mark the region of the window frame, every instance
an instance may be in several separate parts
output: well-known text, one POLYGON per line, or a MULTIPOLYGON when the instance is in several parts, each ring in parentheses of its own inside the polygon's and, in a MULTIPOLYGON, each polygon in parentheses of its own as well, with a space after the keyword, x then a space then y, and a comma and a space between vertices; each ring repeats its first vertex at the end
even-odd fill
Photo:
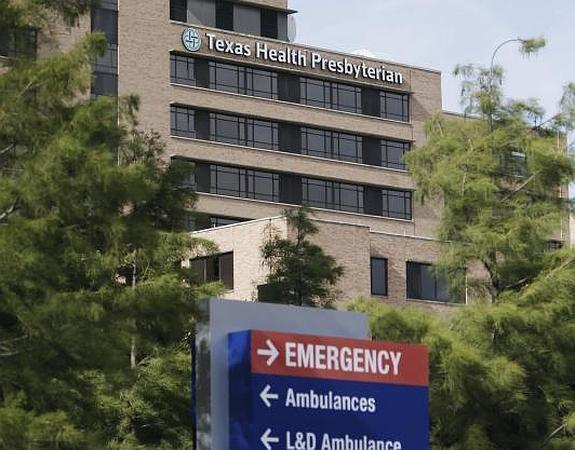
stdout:
POLYGON ((394 91, 380 90, 380 105, 381 117, 387 120, 393 120, 403 122, 410 122, 410 106, 411 98, 409 93, 397 92, 394 91), (390 103, 387 103, 396 96, 400 97, 401 105, 401 113, 399 114, 389 112, 390 107, 390 103))
POLYGON ((453 303, 450 297, 447 280, 440 278, 434 271, 435 264, 427 262, 411 261, 406 261, 406 298, 409 300, 424 301, 428 301, 448 304, 449 303, 453 303), (433 295, 432 297, 424 295, 423 290, 422 276, 424 267, 428 271, 427 274, 431 276, 433 280, 433 295), (420 279, 418 281, 419 289, 410 287, 410 275, 414 270, 410 270, 410 266, 418 266, 420 279), (443 290, 439 289, 442 284, 444 285, 444 290, 447 294, 446 298, 441 298, 439 294, 443 290), (413 289, 419 290, 418 296, 409 295, 413 293, 413 289))
POLYGON ((196 111, 195 109, 177 105, 171 105, 170 110, 170 132, 171 136, 174 136, 188 138, 197 138, 197 131, 195 125, 195 119, 196 111), (187 117, 187 121, 188 127, 184 130, 180 130, 178 127, 178 120, 177 116, 184 113, 187 117), (193 125, 191 129, 189 128, 190 124, 193 125))
POLYGON ((388 258, 376 256, 370 256, 370 279, 371 287, 370 291, 372 296, 385 297, 389 296, 389 262, 388 258), (384 288, 382 292, 376 292, 374 288, 374 270, 375 272, 374 262, 384 262, 384 288))
POLYGON ((413 192, 411 191, 387 188, 382 188, 382 213, 383 217, 388 217, 388 218, 404 220, 413 220, 413 192), (402 198, 404 205, 404 211, 393 211, 390 207, 390 195, 396 195, 398 194, 402 194, 402 198), (384 206, 387 198, 387 208, 384 206))

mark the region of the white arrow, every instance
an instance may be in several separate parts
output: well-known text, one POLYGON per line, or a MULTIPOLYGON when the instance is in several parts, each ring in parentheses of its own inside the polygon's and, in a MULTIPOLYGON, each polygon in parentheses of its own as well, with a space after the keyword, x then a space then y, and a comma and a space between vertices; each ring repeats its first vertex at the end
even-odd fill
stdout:
POLYGON ((271 407, 271 403, 270 400, 278 400, 280 395, 276 394, 270 393, 271 387, 270 385, 267 385, 262 391, 260 394, 260 397, 264 404, 269 408, 271 407))
POLYGON ((279 443, 279 438, 275 437, 271 437, 272 430, 269 427, 261 437, 261 441, 266 448, 268 450, 272 450, 272 448, 271 444, 275 444, 279 443))
POLYGON ((275 361, 279 355, 279 352, 270 339, 266 340, 267 349, 258 349, 257 351, 257 355, 267 357, 267 366, 271 366, 275 361))

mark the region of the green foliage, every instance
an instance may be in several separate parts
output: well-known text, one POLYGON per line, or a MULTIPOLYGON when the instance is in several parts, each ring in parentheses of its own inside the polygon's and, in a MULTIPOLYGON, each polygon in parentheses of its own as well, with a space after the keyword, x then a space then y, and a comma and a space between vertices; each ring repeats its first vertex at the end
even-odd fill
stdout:
POLYGON ((453 274, 457 268, 479 265, 489 275, 478 277, 468 274, 468 281, 472 287, 488 292, 493 302, 505 290, 518 288, 530 282, 540 272, 548 239, 559 226, 569 207, 567 201, 559 197, 558 192, 571 181, 575 174, 573 166, 555 133, 533 128, 525 117, 542 115, 535 101, 511 102, 506 106, 501 105, 500 93, 490 90, 489 72, 483 68, 479 73, 462 71, 472 79, 464 90, 468 95, 471 111, 490 114, 496 120, 492 123, 480 117, 468 120, 434 117, 427 123, 427 143, 406 156, 410 172, 417 184, 419 200, 443 201, 444 205, 437 236, 444 243, 443 260, 440 269, 453 274))
POLYGON ((311 243, 307 238, 319 232, 309 217, 309 212, 304 208, 284 211, 290 230, 296 234, 293 238, 282 238, 276 234, 272 235, 263 246, 261 250, 264 262, 270 270, 267 281, 279 295, 278 302, 302 306, 311 306, 328 307, 332 305, 336 297, 334 286, 343 273, 343 268, 338 266, 334 258, 325 254, 319 246, 311 243))
MULTIPOLYGON (((182 181, 188 170, 178 164, 166 165, 161 157, 164 147, 157 133, 140 131, 136 118, 138 102, 135 98, 81 101, 90 84, 90 62, 105 49, 102 35, 89 35, 68 53, 41 60, 16 60, 0 78, 0 449, 190 448, 191 362, 188 337, 193 326, 197 298, 219 293, 220 285, 195 285, 194 274, 180 265, 181 261, 198 251, 212 251, 214 246, 179 231, 180 215, 194 204, 195 195, 182 181)), ((72 22, 93 3, 86 1, 32 1, 0 3, 0 22, 15 26, 30 25, 33 11, 40 11, 39 22, 56 12, 72 22)))
POLYGON ((521 46, 520 50, 522 54, 526 55, 530 55, 536 53, 540 50, 546 46, 547 42, 545 38, 542 37, 538 38, 521 39, 521 46))
MULTIPOLYGON (((508 450, 563 449, 574 449, 572 405, 575 401, 575 376, 572 370, 575 363, 575 321, 574 312, 575 267, 554 271, 556 262, 547 260, 546 267, 531 287, 521 294, 514 293, 497 305, 465 307, 443 318, 438 318, 416 309, 392 309, 374 301, 361 300, 352 305, 351 310, 369 313, 373 339, 411 343, 424 343, 430 352, 430 390, 433 449, 448 450, 504 449, 508 450)), ((566 251, 564 257, 573 260, 574 254, 566 251)))
MULTIPOLYGON (((463 266, 468 269, 466 280, 449 277, 453 284, 463 283, 476 289, 476 297, 490 301, 455 309, 440 318, 410 309, 392 310, 373 301, 358 301, 351 309, 369 313, 374 339, 426 344, 430 352, 430 392, 433 448, 439 450, 542 450, 575 450, 574 417, 575 391, 575 250, 547 251, 546 242, 557 230, 569 211, 569 204, 557 194, 575 176, 574 167, 564 151, 565 132, 574 124, 571 108, 574 87, 567 87, 560 114, 542 123, 544 113, 534 100, 504 102, 501 87, 502 71, 494 66, 490 69, 466 65, 457 69, 458 74, 464 76, 463 99, 473 119, 448 120, 440 116, 431 119, 427 125, 428 142, 406 157, 420 200, 444 201, 437 235, 441 243, 440 273, 453 274, 463 266)), ((543 46, 543 42, 521 40, 525 51, 532 52, 543 46)))

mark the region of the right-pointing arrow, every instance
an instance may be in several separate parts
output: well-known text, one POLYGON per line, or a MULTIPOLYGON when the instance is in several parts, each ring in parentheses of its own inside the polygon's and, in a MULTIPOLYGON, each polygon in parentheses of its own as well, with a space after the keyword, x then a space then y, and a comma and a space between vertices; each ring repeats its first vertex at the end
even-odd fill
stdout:
POLYGON ((271 436, 272 431, 269 427, 261 437, 261 441, 266 448, 268 450, 272 450, 272 448, 271 444, 275 444, 279 443, 279 438, 271 436))
POLYGON ((278 400, 280 395, 276 394, 270 393, 271 387, 272 386, 268 385, 260 392, 260 397, 264 404, 269 408, 271 407, 271 403, 270 400, 278 400))
POLYGON ((257 350, 257 355, 259 356, 263 356, 268 358, 266 362, 267 366, 271 366, 279 356, 279 352, 270 339, 266 339, 266 344, 267 348, 257 350))

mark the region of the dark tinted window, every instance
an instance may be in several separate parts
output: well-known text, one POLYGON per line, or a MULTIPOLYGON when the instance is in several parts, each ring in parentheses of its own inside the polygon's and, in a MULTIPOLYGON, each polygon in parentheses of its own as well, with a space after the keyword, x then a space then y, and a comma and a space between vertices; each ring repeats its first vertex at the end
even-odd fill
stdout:
POLYGON ((362 113, 361 88, 354 86, 336 83, 333 83, 332 91, 333 99, 333 108, 342 111, 346 111, 356 113, 362 113))
POLYGON ((210 226, 213 228, 241 223, 246 221, 246 219, 237 218, 233 218, 217 216, 211 216, 210 219, 210 226))
POLYGON ((381 114, 383 118, 400 121, 409 121, 409 94, 396 93, 383 91, 380 93, 381 99, 381 114))
POLYGON ((187 22, 187 0, 170 0, 170 19, 173 20, 183 22, 187 22))
POLYGON ((301 153, 307 155, 359 163, 362 162, 362 137, 360 136, 312 128, 304 127, 301 130, 301 153))
POLYGON ((240 94, 249 95, 258 97, 278 99, 278 74, 269 71, 218 62, 210 61, 209 65, 210 79, 209 87, 213 89, 240 94))
POLYGON ((190 85, 196 85, 195 67, 195 59, 184 56, 175 54, 171 54, 171 82, 176 83, 190 85))
POLYGON ((118 10, 118 0, 100 0, 99 7, 103 9, 108 9, 116 11, 118 10))
POLYGON ((388 295, 388 263, 386 258, 371 257, 371 295, 386 296, 388 295))
POLYGON ((0 56, 15 58, 25 57, 26 58, 33 58, 36 56, 37 38, 37 32, 32 29, 12 29, 4 27, 0 29, 0 56))
POLYGON ((405 191, 386 189, 382 189, 382 210, 383 216, 393 218, 411 220, 412 216, 412 193, 409 191, 405 191))
POLYGON ((99 72, 95 72, 91 91, 92 97, 97 97, 102 95, 109 96, 118 96, 118 76, 114 74, 99 72))
POLYGON ((446 302, 450 300, 446 281, 443 277, 435 275, 433 265, 424 263, 411 262, 407 262, 407 297, 413 299, 440 301, 446 302))
POLYGON ((118 15, 117 11, 106 9, 97 9, 92 12, 92 31, 99 31, 105 34, 108 44, 118 44, 118 15))
POLYGON ((272 173, 247 169, 215 165, 211 165, 210 172, 210 192, 216 194, 277 202, 279 201, 279 175, 272 173))
POLYGON ((226 1, 216 0, 216 27, 225 30, 233 30, 234 26, 234 7, 233 3, 226 1))
POLYGON ((103 56, 97 58, 93 65, 94 70, 97 72, 102 72, 116 74, 118 73, 118 46, 115 44, 109 44, 103 56))
POLYGON ((301 103, 313 106, 357 113, 362 113, 361 88, 340 83, 336 83, 328 81, 302 77, 300 80, 301 103))
POLYGON ((306 206, 355 212, 363 212, 363 205, 364 201, 363 194, 363 187, 356 185, 325 180, 306 178, 302 178, 302 203, 306 206))
POLYGON ((196 138, 195 119, 195 114, 194 110, 185 107, 175 106, 171 106, 171 134, 174 136, 178 136, 192 138, 196 138))
POLYGON ((198 258, 190 260, 190 267, 195 274, 199 282, 221 282, 228 290, 232 290, 234 285, 233 266, 233 253, 227 253, 227 254, 198 258))
POLYGON ((411 150, 411 144, 407 142, 402 142, 382 139, 381 144, 382 158, 382 166, 403 170, 405 170, 406 166, 403 158, 407 152, 411 150))
POLYGON ((300 78, 301 90, 301 102, 308 105, 324 108, 331 108, 331 83, 327 81, 305 78, 300 78))
POLYGON ((276 39, 278 38, 278 14, 276 11, 268 9, 261 9, 261 35, 265 37, 276 39))
POLYGON ((227 143, 251 147, 277 150, 279 148, 278 125, 277 123, 216 113, 210 113, 210 140, 227 143))

